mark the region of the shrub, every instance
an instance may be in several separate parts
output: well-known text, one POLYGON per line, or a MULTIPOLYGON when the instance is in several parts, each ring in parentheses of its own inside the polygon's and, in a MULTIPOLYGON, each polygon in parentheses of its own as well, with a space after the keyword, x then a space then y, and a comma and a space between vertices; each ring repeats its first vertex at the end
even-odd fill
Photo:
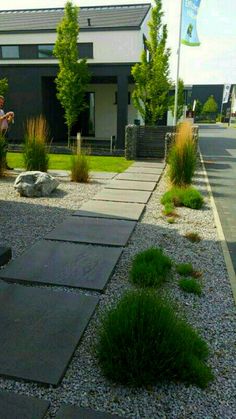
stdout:
POLYGON ((175 218, 173 217, 169 217, 168 216, 167 221, 169 224, 174 224, 175 222, 175 218))
POLYGON ((163 214, 167 216, 172 215, 176 214, 175 213, 175 209, 173 203, 167 203, 166 202, 165 207, 163 211, 163 214))
POLYGON ((169 169, 169 176, 171 181, 173 185, 181 186, 190 185, 195 171, 197 159, 196 149, 196 145, 194 141, 193 136, 192 127, 190 123, 184 121, 180 126, 177 132, 175 141, 172 146, 168 157, 169 169))
POLYGON ((180 380, 204 388, 213 377, 210 369, 204 362, 208 354, 208 348, 203 339, 184 321, 178 318, 170 305, 158 297, 155 292, 149 292, 142 290, 126 294, 117 305, 104 316, 100 330, 97 346, 97 354, 100 365, 104 374, 107 378, 119 383, 137 386, 153 385, 164 379, 180 380))
POLYGON ((202 196, 197 189, 196 189, 192 187, 185 188, 181 188, 173 187, 162 196, 161 203, 164 205, 171 204, 177 206, 182 206, 180 205, 194 209, 199 209, 202 207, 204 200, 202 196))
POLYGON ((76 182, 86 183, 89 182, 89 163, 87 155, 82 152, 77 154, 73 154, 71 158, 71 181, 76 182))
POLYGON ((184 291, 188 293, 193 293, 199 296, 200 296, 202 292, 202 288, 199 282, 198 282, 193 278, 181 278, 179 281, 179 287, 184 291))
POLYGON ((159 287, 166 279, 169 272, 171 268, 172 263, 170 258, 163 253, 162 249, 151 248, 147 250, 136 255, 133 261, 132 266, 130 273, 130 277, 132 282, 137 285, 143 287, 159 287))
POLYGON ((204 200, 201 194, 194 188, 187 188, 186 190, 185 188, 182 198, 182 204, 186 207, 188 207, 194 209, 199 209, 202 207, 204 200))
POLYGON ((176 269, 177 273, 181 275, 182 276, 191 275, 194 271, 192 264, 188 263, 184 263, 176 265, 176 269))
POLYGON ((6 142, 5 136, 0 133, 0 177, 3 176, 6 168, 6 163, 7 145, 7 140, 6 142))
POLYGON ((185 234, 184 237, 186 238, 190 241, 194 243, 197 243, 201 241, 201 239, 200 235, 196 232, 189 232, 185 234))
POLYGON ((29 119, 26 124, 26 129, 24 141, 23 154, 24 162, 26 170, 32 171, 34 170, 38 171, 47 172, 48 168, 49 161, 48 150, 48 146, 49 132, 46 120, 42 115, 38 117, 29 119))

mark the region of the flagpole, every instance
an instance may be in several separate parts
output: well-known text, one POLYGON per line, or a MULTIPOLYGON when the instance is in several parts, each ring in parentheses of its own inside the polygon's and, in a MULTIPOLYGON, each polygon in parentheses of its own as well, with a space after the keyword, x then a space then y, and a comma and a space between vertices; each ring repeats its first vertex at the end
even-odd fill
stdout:
POLYGON ((180 14, 179 27, 179 40, 177 54, 177 73, 176 77, 175 94, 174 114, 174 126, 178 125, 177 124, 177 118, 178 100, 178 87, 179 77, 180 61, 181 43, 181 39, 182 19, 183 1, 185 0, 181 0, 180 14))

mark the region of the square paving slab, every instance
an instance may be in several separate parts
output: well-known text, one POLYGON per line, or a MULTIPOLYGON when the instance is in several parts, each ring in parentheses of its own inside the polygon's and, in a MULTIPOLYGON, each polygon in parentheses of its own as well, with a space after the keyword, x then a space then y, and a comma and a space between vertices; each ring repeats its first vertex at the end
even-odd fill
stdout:
POLYGON ((13 261, 4 269, 0 271, 0 277, 9 281, 20 282, 48 284, 75 287, 102 291, 105 287, 122 252, 122 248, 98 246, 43 240, 38 242, 28 251, 13 261))
POLYGON ((151 193, 152 192, 146 191, 136 191, 130 190, 110 189, 103 189, 102 191, 94 196, 93 200, 114 201, 122 202, 139 203, 147 203, 150 197, 151 193))
POLYGON ((77 407, 78 406, 73 406, 65 405, 60 408, 56 416, 56 419, 123 419, 119 416, 115 415, 108 414, 110 413, 101 412, 89 409, 77 407))
POLYGON ((81 295, 39 288, 27 287, 20 285, 0 283, 0 340, 1 344, 0 359, 0 375, 33 381, 47 384, 58 385, 62 378, 73 354, 93 313, 98 302, 98 298, 93 296, 81 295))
POLYGON ((146 205, 142 204, 128 203, 108 201, 97 201, 91 200, 86 203, 82 205, 78 211, 73 214, 76 216, 105 218, 117 219, 138 221, 146 205))
POLYGON ((91 178, 94 179, 100 179, 107 180, 112 179, 118 174, 115 172, 99 172, 91 171, 90 174, 91 174, 91 178))
POLYGON ((49 407, 49 402, 39 399, 22 395, 0 391, 0 418, 3 419, 43 419, 49 407))
POLYGON ((152 174, 161 174, 163 169, 162 168, 158 168, 154 167, 155 168, 145 167, 135 167, 131 166, 131 167, 127 169, 124 173, 129 173, 152 174))
POLYGON ((154 182, 144 182, 134 181, 116 180, 112 180, 112 181, 107 184, 106 184, 105 188, 108 189, 125 189, 130 190, 149 191, 153 191, 156 185, 156 183, 154 182))
POLYGON ((160 162, 144 161, 146 162, 142 161, 135 161, 137 162, 133 163, 131 167, 141 167, 145 168, 143 167, 156 168, 162 168, 160 169, 164 168, 165 164, 164 162, 160 162))
POLYGON ((123 172, 116 177, 116 180, 125 180, 132 181, 153 182, 157 182, 159 179, 161 175, 161 173, 159 174, 149 174, 143 173, 137 172, 139 173, 129 172, 123 172))
POLYGON ((73 216, 68 218, 45 237, 48 239, 74 242, 78 242, 116 246, 125 246, 136 224, 135 222, 131 221, 115 220, 99 218, 85 217, 77 217, 73 216))

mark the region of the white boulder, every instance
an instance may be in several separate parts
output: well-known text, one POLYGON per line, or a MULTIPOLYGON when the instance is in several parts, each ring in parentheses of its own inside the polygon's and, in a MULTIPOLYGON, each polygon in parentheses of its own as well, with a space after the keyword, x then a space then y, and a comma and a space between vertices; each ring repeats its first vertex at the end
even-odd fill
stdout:
POLYGON ((50 174, 38 171, 28 171, 20 174, 16 179, 14 184, 14 188, 19 192, 20 196, 31 197, 40 197, 47 196, 58 187, 59 183, 56 179, 51 176, 50 174))

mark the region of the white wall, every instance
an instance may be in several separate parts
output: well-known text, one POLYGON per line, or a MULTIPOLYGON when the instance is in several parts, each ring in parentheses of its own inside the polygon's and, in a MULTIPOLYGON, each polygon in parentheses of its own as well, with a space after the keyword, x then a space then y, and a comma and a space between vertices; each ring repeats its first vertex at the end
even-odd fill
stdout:
MULTIPOLYGON (((116 136, 117 132, 117 105, 113 103, 115 103, 115 93, 117 90, 117 84, 92 84, 88 86, 88 91, 95 92, 95 139, 109 139, 112 135, 116 136)), ((132 104, 128 106, 128 123, 133 123, 135 118, 137 118, 137 112, 132 104)), ((129 91, 132 92, 134 86, 129 86, 129 91)))
MULTIPOLYGON (((94 55, 94 59, 88 59, 88 63, 131 63, 139 61, 142 43, 140 45, 140 31, 136 30, 130 31, 115 31, 81 32, 79 36, 78 42, 93 42, 94 55)), ((56 33, 40 33, 34 34, 0 34, 0 45, 12 45, 35 44, 54 44, 56 40, 56 33)), ((1 60, 1 63, 10 63, 14 64, 29 63, 33 64, 57 62, 57 60, 41 59, 35 60, 1 60)))

